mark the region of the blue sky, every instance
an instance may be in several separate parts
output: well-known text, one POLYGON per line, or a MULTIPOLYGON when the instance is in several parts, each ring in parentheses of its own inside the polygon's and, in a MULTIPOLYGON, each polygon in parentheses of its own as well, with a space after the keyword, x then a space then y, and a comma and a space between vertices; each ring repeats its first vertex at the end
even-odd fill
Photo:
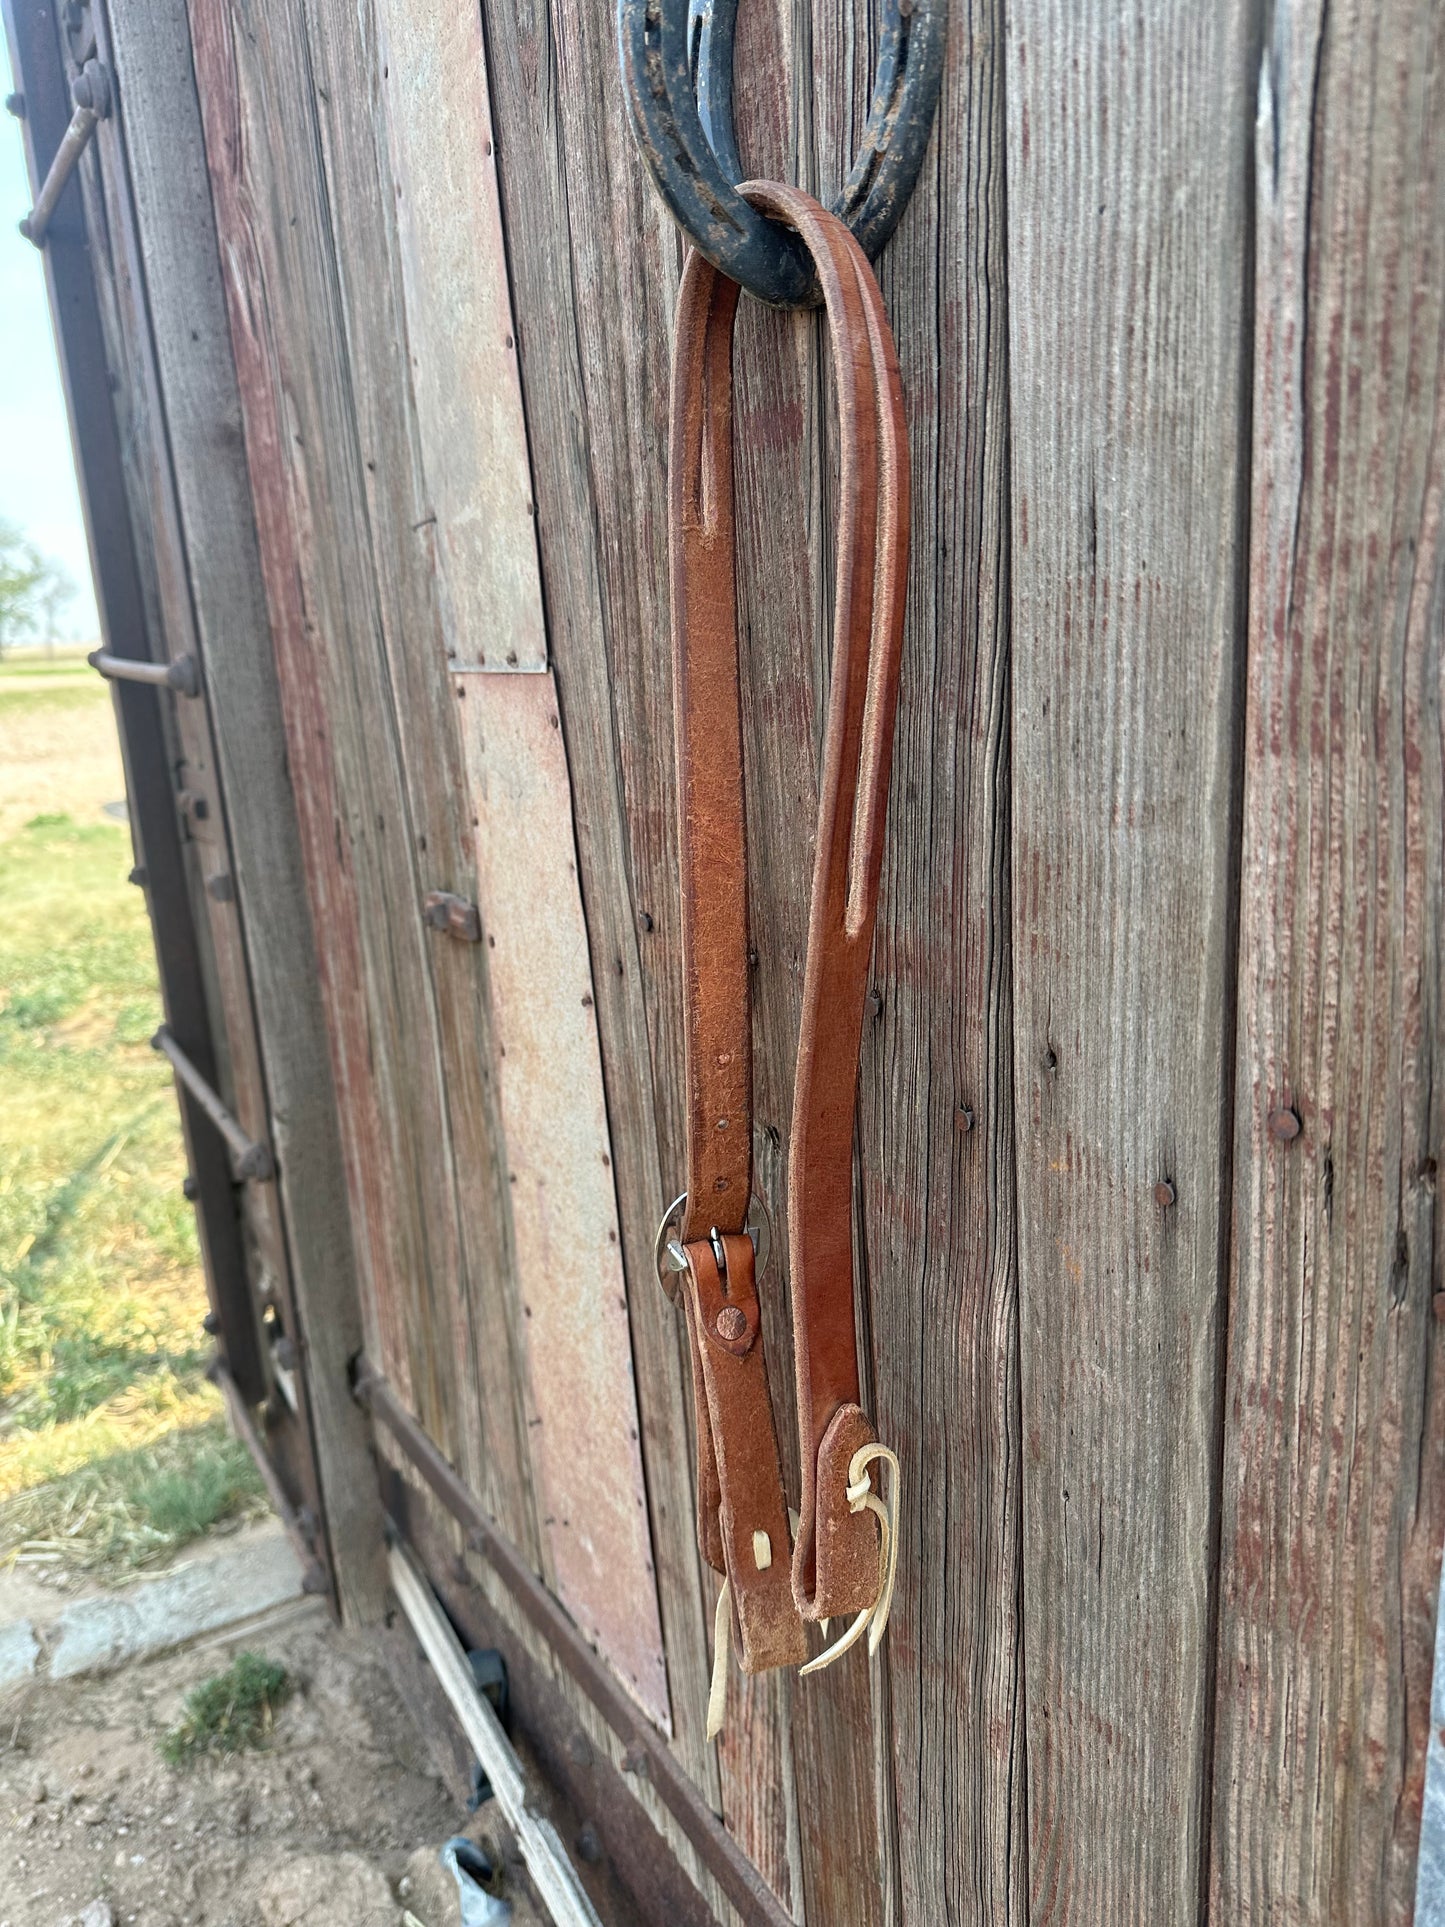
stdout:
MULTIPOLYGON (((86 544, 40 255, 16 230, 30 203, 20 124, 0 110, 0 517, 19 526, 48 556, 62 565, 76 584, 76 597, 60 617, 60 628, 74 639, 92 640, 98 634, 86 544)), ((13 89, 4 37, 0 34, 0 98, 13 89)))

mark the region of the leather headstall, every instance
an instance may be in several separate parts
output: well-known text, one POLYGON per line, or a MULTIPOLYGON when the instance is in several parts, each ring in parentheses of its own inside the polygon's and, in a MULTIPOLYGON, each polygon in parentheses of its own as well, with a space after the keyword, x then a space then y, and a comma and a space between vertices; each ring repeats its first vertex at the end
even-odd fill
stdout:
POLYGON ((686 1190, 659 1229, 660 1268, 673 1279, 686 1312, 698 1426, 698 1528, 704 1559, 722 1575, 711 1730, 719 1723, 729 1620, 744 1671, 803 1664, 805 1671, 838 1657, 867 1628, 874 1649, 886 1623, 896 1556, 897 1464, 860 1406, 853 1268, 853 1142, 862 1018, 874 930, 896 712, 909 540, 908 452, 898 362, 884 307, 868 261, 846 226, 799 189, 752 182, 741 190, 751 205, 794 230, 815 261, 828 321, 840 431, 834 634, 788 1169, 787 1209, 801 1481, 799 1518, 791 1542, 761 1324, 752 1208, 753 1135, 746 823, 734 541, 732 346, 739 287, 695 251, 681 276, 673 357, 669 502, 685 1016, 686 1190), (852 1614, 843 1639, 806 1666, 805 1623, 852 1614), (890 1511, 873 1491, 869 1467, 880 1460, 890 1465, 890 1511))

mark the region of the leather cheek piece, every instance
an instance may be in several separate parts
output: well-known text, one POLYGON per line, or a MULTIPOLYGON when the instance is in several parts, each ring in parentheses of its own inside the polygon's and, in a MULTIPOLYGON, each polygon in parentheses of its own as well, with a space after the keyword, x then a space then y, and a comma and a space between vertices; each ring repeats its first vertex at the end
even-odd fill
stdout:
POLYGON ((841 1406, 826 1429, 818 1450, 812 1543, 800 1534, 794 1553, 793 1589, 804 1618, 815 1620, 858 1613, 872 1606, 879 1596, 881 1543, 875 1515, 870 1510, 853 1511, 847 1495, 850 1463, 858 1449, 876 1442, 876 1431, 858 1404, 841 1406))
MULTIPOLYGON (((694 1337, 694 1364, 702 1379, 706 1410, 699 1413, 699 1432, 705 1420, 716 1465, 719 1499, 716 1512, 724 1569, 730 1583, 742 1671, 750 1673, 803 1662, 807 1657, 804 1630, 792 1592, 787 1511, 783 1495, 773 1411, 760 1335, 739 1354, 717 1343, 698 1342, 698 1333, 706 1331, 707 1307, 729 1303, 709 1242, 685 1246, 689 1263, 684 1282, 694 1337)), ((745 1236, 723 1240, 733 1286, 751 1288, 752 1243, 745 1236)), ((700 1544, 710 1564, 711 1529, 705 1516, 700 1522, 700 1544)))

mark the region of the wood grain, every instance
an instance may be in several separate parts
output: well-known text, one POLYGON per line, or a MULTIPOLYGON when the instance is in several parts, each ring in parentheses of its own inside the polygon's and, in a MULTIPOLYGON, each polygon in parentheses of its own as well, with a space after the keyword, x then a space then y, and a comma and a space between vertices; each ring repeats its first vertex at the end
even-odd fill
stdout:
POLYGON ((493 119, 533 473, 549 639, 575 804, 579 873, 587 924, 628 1291, 635 1371, 676 1747, 711 1800, 719 1803, 717 1764, 703 1737, 713 1589, 705 1588, 695 1544, 685 1338, 674 1310, 653 1283, 651 1244, 681 1139, 674 1064, 681 1065, 680 1029, 658 1027, 659 971, 666 977, 674 872, 672 793, 661 786, 672 761, 660 457, 666 443, 667 348, 677 269, 675 242, 634 164, 623 121, 608 14, 595 8, 555 16, 546 4, 497 7, 483 6, 493 119))
POLYGON ((1248 7, 1198 8, 1171 0, 1123 13, 1014 0, 1008 12, 1008 268, 1012 467, 1012 863, 1024 1517, 1023 1588, 1031 1917, 1038 1923, 1196 1919, 1206 1825, 1217 1432, 1235 896, 1232 876, 1242 556, 1249 134, 1255 85, 1248 7))
POLYGON ((447 651, 454 667, 542 668, 546 651, 526 440, 502 232, 480 12, 445 0, 378 0, 378 59, 391 159, 420 454, 428 502, 436 519, 436 559, 441 582, 447 651))
POLYGON ((245 8, 193 14, 193 32, 266 583, 321 962, 368 1319, 368 1340, 428 1428, 522 1544, 539 1556, 519 1391, 523 1379, 507 1288, 510 1238, 487 1073, 485 984, 477 960, 427 933, 419 918, 423 890, 438 886, 475 898, 460 759, 429 557, 430 528, 417 486, 395 238, 374 231, 386 181, 384 139, 371 112, 371 54, 349 9, 307 17, 295 6, 253 14, 245 8), (457 1170, 468 1172, 464 1207, 457 1170))
POLYGON ((1407 1923, 1413 1911, 1445 1493, 1445 1418, 1441 1387, 1442 1227, 1435 1200, 1445 1097, 1440 1035, 1442 972, 1442 649, 1445 614, 1445 19, 1438 6, 1395 0, 1385 6, 1282 4, 1273 9, 1262 67, 1256 150, 1257 241, 1249 662, 1230 1342, 1226 1413, 1212 1887, 1213 1918, 1244 1923, 1407 1923), (1269 1121, 1283 1112, 1301 1127, 1290 1139, 1269 1121))
POLYGON ((611 1153, 601 1076, 592 976, 576 866, 571 796, 553 678, 543 675, 457 675, 455 686, 469 782, 519 1288, 525 1313, 529 1442, 558 1595, 659 1727, 670 1726, 666 1672, 649 1534, 611 1153))
POLYGON ((199 645, 224 796, 226 876, 234 871, 234 897, 210 902, 240 924, 247 1017, 259 1040, 258 1075, 237 1094, 258 1107, 248 1126, 272 1143, 279 1161, 277 1190, 256 1193, 257 1208, 281 1204, 279 1288, 309 1368, 297 1379, 320 1476, 307 1497, 323 1519, 342 1613, 361 1622, 377 1616, 384 1591, 378 1499, 365 1461, 365 1423, 350 1395, 347 1364, 362 1343, 349 1222, 328 1054, 259 565, 184 4, 167 0, 151 9, 118 9, 104 47, 123 96, 124 170, 116 190, 133 198, 133 228, 144 272, 144 305, 133 318, 146 332, 127 357, 134 372, 153 355, 161 442, 155 461, 175 492, 170 514, 156 504, 157 533, 171 528, 187 600, 178 603, 173 648, 199 645))
POLYGON ((873 985, 880 1003, 865 1031, 860 1126, 864 1259, 877 1425, 904 1463, 904 1522, 897 1597, 886 1647, 901 1919, 908 1922, 1022 1922, 1028 1918, 1024 1751, 1017 1277, 1015 1243, 1012 924, 1010 911, 1009 422, 1002 7, 955 6, 935 143, 914 199, 878 267, 901 356, 914 484, 910 601, 873 985))

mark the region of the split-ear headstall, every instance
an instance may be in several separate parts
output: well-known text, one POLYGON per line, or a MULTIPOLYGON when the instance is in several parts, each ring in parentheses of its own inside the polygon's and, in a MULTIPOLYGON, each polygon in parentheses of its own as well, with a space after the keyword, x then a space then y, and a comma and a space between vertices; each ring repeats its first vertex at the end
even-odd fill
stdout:
POLYGON ((790 1534, 761 1329, 758 1277, 766 1219, 750 1208, 753 1134, 746 836, 736 596, 732 436, 732 344, 739 285, 694 251, 681 276, 673 360, 669 511, 685 1014, 686 1188, 658 1228, 659 1273, 687 1314, 698 1430, 698 1520, 703 1557, 722 1576, 708 1736, 720 1727, 730 1631, 744 1671, 828 1665, 867 1633, 875 1651, 888 1619, 897 1552, 898 1464, 861 1408, 852 1280, 853 1133, 863 1009, 874 930, 897 698, 909 537, 909 461, 899 372, 881 295, 863 250, 844 223, 794 187, 751 182, 740 189, 749 204, 796 234, 815 267, 828 321, 841 432, 834 640, 789 1158, 788 1229, 801 1472, 801 1512, 790 1534), (810 1662, 804 1622, 852 1618, 845 1633, 810 1662), (873 1489, 877 1465, 888 1465, 887 1505, 873 1489))

